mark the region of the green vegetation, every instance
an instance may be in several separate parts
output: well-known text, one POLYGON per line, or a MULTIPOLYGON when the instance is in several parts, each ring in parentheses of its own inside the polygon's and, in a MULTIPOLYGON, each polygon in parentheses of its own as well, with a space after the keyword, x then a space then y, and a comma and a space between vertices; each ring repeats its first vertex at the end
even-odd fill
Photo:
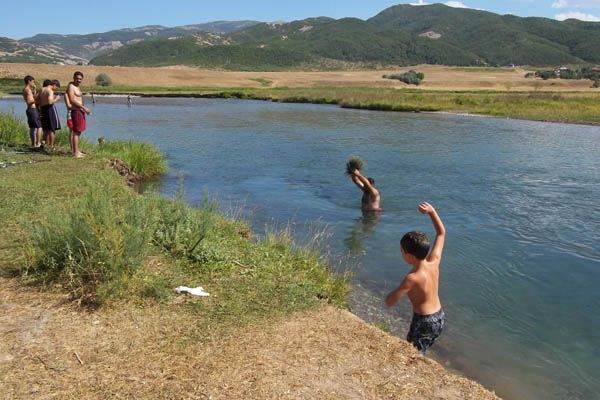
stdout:
MULTIPOLYGON (((0 231, 0 274, 22 277, 23 282, 41 286, 47 290, 67 290, 73 299, 82 303, 96 305, 109 301, 160 302, 176 296, 173 289, 178 286, 202 286, 212 295, 208 298, 182 300, 181 308, 195 313, 200 325, 213 327, 225 324, 237 324, 265 316, 281 314, 317 306, 326 302, 337 305, 344 304, 348 288, 345 278, 331 275, 318 251, 318 243, 304 248, 294 245, 289 229, 268 233, 263 237, 249 239, 251 234, 246 223, 218 215, 216 203, 208 198, 199 209, 186 206, 182 195, 172 200, 156 194, 140 195, 125 186, 121 177, 106 167, 106 159, 116 157, 122 148, 107 142, 101 150, 94 146, 85 159, 27 152, 21 147, 9 147, 1 154, 11 160, 28 162, 0 170, 0 213, 5 216, 0 231)), ((1 126, 17 128, 10 116, 0 115, 1 126)), ((18 132, 4 137, 20 137, 18 132)))
POLYGON ((96 154, 118 159, 128 166, 131 170, 139 175, 143 178, 149 178, 163 174, 167 169, 165 158, 152 144, 130 141, 106 141, 94 147, 94 153, 96 154))
POLYGON ((214 97, 252 99, 275 101, 326 104, 338 104, 342 107, 386 111, 440 111, 458 113, 466 113, 531 120, 595 124, 600 124, 600 93, 554 92, 446 91, 430 91, 414 89, 352 88, 337 88, 278 88, 236 89, 212 92, 206 97, 214 97))
POLYGON ((390 79, 394 79, 399 80, 407 84, 412 85, 419 85, 424 79, 424 74, 411 69, 407 72, 399 74, 389 74, 383 75, 383 78, 390 79))
POLYGON ((111 86, 112 84, 112 80, 108 74, 104 73, 101 73, 96 76, 95 81, 96 85, 103 87, 111 86))
POLYGON ((364 162, 360 157, 356 156, 351 156, 347 162, 346 165, 346 173, 347 175, 351 175, 353 170, 357 169, 355 170, 361 171, 364 167, 364 162))
MULTIPOLYGON (((534 73, 533 76, 541 78, 545 80, 550 79, 574 79, 578 80, 583 79, 590 79, 593 83, 593 87, 600 87, 600 69, 596 69, 589 67, 585 67, 574 69, 559 69, 558 71, 554 70, 539 70, 534 73)), ((525 77, 530 77, 531 73, 528 73, 525 77)))
POLYGON ((524 18, 508 15, 503 16, 483 11, 434 4, 426 6, 397 5, 384 10, 376 16, 366 21, 354 18, 313 18, 282 24, 256 24, 228 35, 208 40, 190 36, 173 39, 148 40, 123 47, 91 59, 92 64, 103 65, 156 66, 178 64, 241 70, 324 69, 341 69, 359 65, 382 66, 399 66, 423 64, 438 64, 464 66, 550 65, 600 63, 600 28, 595 24, 573 21, 561 22, 543 18, 524 18))

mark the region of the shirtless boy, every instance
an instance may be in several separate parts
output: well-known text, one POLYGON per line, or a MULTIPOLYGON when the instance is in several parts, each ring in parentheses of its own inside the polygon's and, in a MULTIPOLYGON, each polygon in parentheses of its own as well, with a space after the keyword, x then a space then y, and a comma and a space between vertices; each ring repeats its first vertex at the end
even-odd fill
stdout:
POLYGON ((27 75, 24 79, 25 86, 22 92, 23 98, 27 106, 26 112, 27 120, 30 132, 31 146, 34 147, 40 147, 42 138, 42 127, 38 109, 36 104, 37 92, 35 80, 32 76, 27 75))
POLYGON ((60 87, 60 83, 57 81, 45 80, 43 84, 43 88, 39 96, 42 126, 44 133, 44 137, 46 144, 50 149, 54 149, 55 132, 61 129, 60 120, 55 105, 60 99, 60 95, 55 95, 54 91, 60 87))
POLYGON ((80 136, 86 128, 86 119, 85 114, 90 115, 91 113, 89 109, 84 106, 83 97, 80 87, 83 79, 83 73, 76 71, 73 76, 73 81, 68 85, 66 95, 67 99, 66 100, 67 107, 70 111, 72 122, 72 128, 70 138, 70 140, 72 155, 77 158, 84 157, 79 148, 80 140, 80 136))
POLYGON ((359 170, 355 169, 351 171, 351 179, 355 184, 363 193, 361 201, 361 209, 364 211, 381 211, 380 204, 380 195, 379 191, 375 188, 375 182, 373 178, 367 178, 362 175, 359 170))
POLYGON ((400 243, 402 257, 408 264, 412 265, 412 269, 406 276, 400 286, 389 294, 385 301, 386 306, 390 307, 394 305, 407 293, 413 308, 413 316, 407 339, 411 343, 424 354, 440 335, 445 324, 445 317, 438 294, 439 276, 439 270, 445 239, 445 228, 434 207, 425 202, 420 204, 418 208, 421 213, 429 215, 437 233, 431 252, 429 254, 430 242, 425 233, 412 231, 405 234, 400 243))

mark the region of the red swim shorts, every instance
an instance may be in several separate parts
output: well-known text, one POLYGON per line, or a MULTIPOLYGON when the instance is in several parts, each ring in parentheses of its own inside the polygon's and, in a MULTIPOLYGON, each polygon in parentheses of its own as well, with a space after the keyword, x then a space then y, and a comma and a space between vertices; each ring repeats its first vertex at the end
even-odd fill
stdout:
POLYGON ((72 130, 75 132, 81 133, 85 131, 86 127, 86 121, 85 114, 83 111, 76 109, 72 110, 71 111, 71 116, 73 125, 72 130))

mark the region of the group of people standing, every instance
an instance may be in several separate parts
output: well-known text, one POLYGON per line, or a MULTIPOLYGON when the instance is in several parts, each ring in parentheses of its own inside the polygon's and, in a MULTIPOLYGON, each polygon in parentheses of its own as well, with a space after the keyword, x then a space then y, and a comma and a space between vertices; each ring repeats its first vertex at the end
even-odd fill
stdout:
MULTIPOLYGON (((28 75, 24 79, 25 86, 22 93, 27 106, 26 112, 31 142, 31 146, 37 148, 46 147, 51 150, 55 148, 55 133, 62 128, 56 106, 62 97, 55 92, 60 88, 60 81, 44 79, 42 90, 38 92, 34 76, 28 75)), ((64 98, 67 110, 67 124, 70 134, 70 149, 73 156, 79 158, 84 156, 80 149, 80 137, 86 128, 86 115, 90 115, 91 111, 84 105, 83 95, 80 88, 84 76, 82 72, 76 71, 73 76, 73 81, 68 83, 64 98)))

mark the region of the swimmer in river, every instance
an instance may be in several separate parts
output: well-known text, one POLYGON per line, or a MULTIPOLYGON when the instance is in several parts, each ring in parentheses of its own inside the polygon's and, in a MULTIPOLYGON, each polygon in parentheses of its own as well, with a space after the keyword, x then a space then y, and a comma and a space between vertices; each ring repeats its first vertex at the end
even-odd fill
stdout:
POLYGON ((379 191, 375 188, 375 180, 370 177, 364 177, 358 169, 354 169, 350 172, 350 176, 355 185, 364 193, 361 200, 361 209, 364 211, 382 211, 380 204, 380 195, 379 191))

